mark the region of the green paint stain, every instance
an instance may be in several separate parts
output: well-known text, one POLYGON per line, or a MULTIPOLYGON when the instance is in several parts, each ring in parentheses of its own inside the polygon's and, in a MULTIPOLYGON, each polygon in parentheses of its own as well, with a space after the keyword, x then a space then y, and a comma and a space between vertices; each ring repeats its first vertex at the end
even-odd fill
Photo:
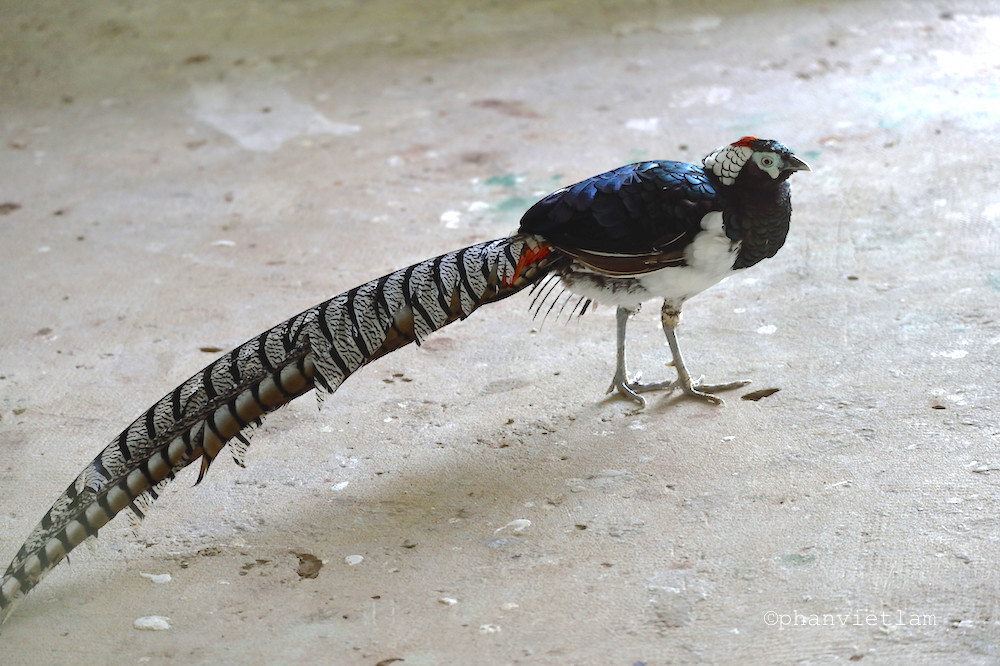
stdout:
POLYGON ((782 563, 791 566, 804 566, 813 563, 816 559, 816 555, 809 555, 793 554, 795 553, 781 556, 782 563))
POLYGON ((809 161, 813 161, 818 160, 821 154, 821 151, 815 150, 811 150, 803 152, 804 159, 809 161))
POLYGON ((519 196, 514 196, 503 200, 495 207, 502 212, 510 212, 511 210, 526 211, 529 207, 535 203, 535 199, 519 196))
POLYGON ((995 290, 1000 291, 1000 271, 995 271, 989 276, 988 281, 989 285, 995 290))
POLYGON ((504 187, 511 188, 516 186, 517 182, 517 175, 510 173, 509 174, 505 174, 493 176, 487 179, 484 184, 488 186, 499 187, 504 187))

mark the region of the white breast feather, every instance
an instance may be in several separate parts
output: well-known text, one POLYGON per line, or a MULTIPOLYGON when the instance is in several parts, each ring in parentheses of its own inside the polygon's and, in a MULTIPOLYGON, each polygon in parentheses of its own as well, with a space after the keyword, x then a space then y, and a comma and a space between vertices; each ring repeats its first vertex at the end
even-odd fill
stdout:
POLYGON ((674 301, 678 304, 725 279, 731 271, 739 250, 739 243, 732 242, 725 234, 721 213, 713 212, 706 215, 701 222, 702 231, 685 250, 686 266, 666 268, 633 277, 613 278, 596 275, 581 267, 562 276, 563 285, 571 291, 602 303, 634 307, 647 300, 658 298, 674 301))
POLYGON ((657 296, 665 298, 685 300, 716 284, 729 275, 739 250, 739 243, 734 243, 727 237, 723 228, 722 216, 721 212, 711 212, 702 219, 701 225, 703 230, 685 250, 686 267, 666 268, 637 278, 652 298, 657 296))

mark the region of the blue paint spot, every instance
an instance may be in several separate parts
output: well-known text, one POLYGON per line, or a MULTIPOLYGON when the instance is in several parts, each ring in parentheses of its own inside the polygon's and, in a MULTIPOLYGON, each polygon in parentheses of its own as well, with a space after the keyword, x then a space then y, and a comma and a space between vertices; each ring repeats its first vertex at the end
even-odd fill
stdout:
POLYGON ((1000 271, 995 271, 989 276, 988 281, 991 287, 995 290, 1000 291, 1000 271))

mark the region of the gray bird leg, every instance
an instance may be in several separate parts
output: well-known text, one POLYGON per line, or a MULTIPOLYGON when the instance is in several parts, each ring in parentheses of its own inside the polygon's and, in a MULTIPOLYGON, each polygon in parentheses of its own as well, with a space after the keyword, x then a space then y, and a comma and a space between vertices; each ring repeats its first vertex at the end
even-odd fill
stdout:
POLYGON ((708 385, 701 384, 703 377, 693 380, 686 367, 676 336, 676 328, 680 320, 680 309, 668 301, 664 301, 661 311, 661 324, 672 354, 672 364, 677 372, 677 380, 645 384, 639 383, 637 376, 635 381, 629 382, 625 371, 624 342, 625 323, 632 312, 620 307, 618 311, 618 353, 616 374, 608 393, 617 388, 623 394, 644 406, 645 402, 640 393, 656 390, 672 391, 679 388, 686 394, 706 401, 713 404, 722 405, 724 401, 713 393, 739 388, 748 385, 750 380, 740 380, 724 384, 708 385))
POLYGON ((626 328, 629 317, 636 311, 619 305, 616 312, 617 324, 617 340, 616 371, 611 384, 606 393, 610 394, 615 390, 637 403, 641 408, 646 406, 646 400, 633 389, 639 385, 640 374, 636 375, 634 382, 629 382, 626 369, 625 350, 626 328))

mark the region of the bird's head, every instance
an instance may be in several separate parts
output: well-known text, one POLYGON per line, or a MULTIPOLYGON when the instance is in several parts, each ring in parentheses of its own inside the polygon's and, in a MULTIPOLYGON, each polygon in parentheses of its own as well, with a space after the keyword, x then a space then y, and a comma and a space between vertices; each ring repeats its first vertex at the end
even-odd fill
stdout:
POLYGON ((784 181, 795 171, 811 171, 810 167, 803 161, 797 157, 784 145, 778 141, 746 136, 731 144, 721 147, 704 158, 703 163, 706 170, 714 174, 724 185, 729 186, 745 181, 752 183, 763 184, 769 182, 776 184, 784 181))

